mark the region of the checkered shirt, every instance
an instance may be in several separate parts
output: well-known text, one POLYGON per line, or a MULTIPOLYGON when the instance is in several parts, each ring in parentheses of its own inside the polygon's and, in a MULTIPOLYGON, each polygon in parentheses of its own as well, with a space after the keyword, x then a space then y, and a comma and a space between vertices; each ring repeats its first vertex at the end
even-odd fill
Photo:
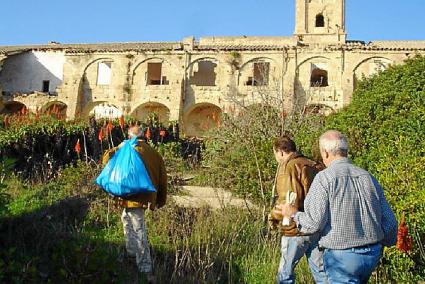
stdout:
POLYGON ((304 212, 295 213, 294 219, 302 233, 310 234, 320 231, 322 236, 319 242, 319 246, 330 249, 344 249, 362 246, 379 242, 386 246, 395 245, 397 237, 397 223, 394 214, 385 198, 382 188, 373 176, 366 171, 354 165, 346 158, 336 160, 326 169, 318 173, 311 186, 304 202, 304 212))

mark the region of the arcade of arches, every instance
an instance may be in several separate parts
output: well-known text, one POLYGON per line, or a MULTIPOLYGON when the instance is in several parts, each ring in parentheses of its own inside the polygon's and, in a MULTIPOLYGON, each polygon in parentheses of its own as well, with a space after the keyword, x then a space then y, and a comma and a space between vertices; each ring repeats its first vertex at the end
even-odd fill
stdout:
POLYGON ((52 44, 32 46, 0 46, 0 113, 10 114, 25 111, 36 112, 40 110, 48 113, 53 112, 71 119, 77 116, 116 117, 123 115, 132 115, 143 121, 153 113, 164 123, 178 121, 186 135, 199 135, 212 127, 219 125, 221 113, 230 111, 235 104, 244 106, 261 103, 266 98, 283 100, 283 111, 289 112, 300 107, 307 107, 309 112, 328 113, 342 108, 350 103, 353 92, 359 80, 382 71, 394 64, 403 64, 405 60, 419 54, 425 55, 425 41, 374 41, 368 42, 347 40, 345 25, 345 0, 321 1, 295 0, 295 31, 293 35, 270 37, 266 36, 204 37, 197 39, 189 37, 177 42, 88 44, 52 44))

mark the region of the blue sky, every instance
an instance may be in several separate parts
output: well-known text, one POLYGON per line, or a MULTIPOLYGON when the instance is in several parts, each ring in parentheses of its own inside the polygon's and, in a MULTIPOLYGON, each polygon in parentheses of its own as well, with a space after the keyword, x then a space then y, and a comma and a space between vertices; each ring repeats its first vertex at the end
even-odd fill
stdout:
MULTIPOLYGON (((294 0, 151 0, 73 0, 69 1, 59 0, 1 0, 0 33, 0 45, 39 44, 55 41, 66 43, 117 42, 152 41, 178 41, 187 36, 193 35, 197 37, 213 35, 254 35, 287 36, 292 34, 294 29, 294 0)), ((425 15, 424 0, 347 0, 347 31, 350 39, 356 39, 368 41, 381 39, 408 40, 425 39, 425 15)))

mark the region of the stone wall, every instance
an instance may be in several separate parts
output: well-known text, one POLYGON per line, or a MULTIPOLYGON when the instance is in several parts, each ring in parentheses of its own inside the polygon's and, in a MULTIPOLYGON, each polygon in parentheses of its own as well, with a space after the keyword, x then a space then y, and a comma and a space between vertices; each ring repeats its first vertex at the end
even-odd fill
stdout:
POLYGON ((64 52, 56 51, 30 51, 10 56, 6 61, 5 59, 2 69, 0 79, 0 84, 4 92, 19 93, 28 93, 36 91, 43 92, 43 81, 48 82, 48 92, 52 93, 56 92, 56 88, 62 84, 63 76, 63 66, 65 58, 64 52))
MULTIPOLYGON (((251 46, 245 37, 240 40, 244 49, 230 49, 222 50, 210 48, 214 44, 222 48, 227 42, 222 38, 200 40, 206 45, 170 51, 122 52, 96 52, 84 53, 48 51, 38 52, 27 52, 7 58, 4 62, 4 68, 0 75, 1 88, 8 94, 3 97, 0 109, 14 102, 22 103, 30 110, 46 110, 53 104, 65 105, 68 119, 78 115, 86 117, 103 108, 115 108, 119 114, 131 115, 143 120, 152 112, 157 113, 163 122, 178 121, 182 124, 184 132, 195 135, 218 123, 219 114, 237 109, 241 104, 247 106, 275 99, 284 101, 283 107, 287 112, 295 106, 319 106, 327 113, 337 110, 348 104, 358 80, 384 70, 391 64, 400 64, 415 53, 402 50, 368 50, 364 48, 354 48, 350 51, 338 46, 318 45, 259 49, 256 44, 260 41, 255 37, 251 46), (60 80, 57 85, 51 85, 57 90, 57 97, 39 91, 39 85, 31 82, 37 82, 44 78, 49 79, 41 69, 48 70, 60 80), (58 58, 56 65, 52 66, 49 61, 38 61, 44 68, 35 68, 34 61, 27 58, 41 55, 45 58, 58 58), (319 79, 314 78, 313 72, 318 72, 319 79), (104 74, 98 73, 105 69, 111 69, 104 74), (58 66, 62 66, 62 72, 58 71, 58 66)), ((288 39, 276 38, 276 46, 288 39)), ((272 39, 267 37, 267 42, 271 45, 272 39)))

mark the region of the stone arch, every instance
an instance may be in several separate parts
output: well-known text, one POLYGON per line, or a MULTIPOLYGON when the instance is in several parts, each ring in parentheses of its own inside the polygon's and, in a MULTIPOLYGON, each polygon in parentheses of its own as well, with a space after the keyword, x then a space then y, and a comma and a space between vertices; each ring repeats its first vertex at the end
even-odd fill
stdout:
POLYGON ((312 87, 325 87, 329 85, 331 74, 329 67, 329 63, 331 59, 323 56, 315 56, 304 60, 297 66, 296 73, 296 87, 298 88, 298 92, 301 87, 304 91, 312 87), (317 81, 320 79, 321 84, 317 84, 317 81))
POLYGON ((314 56, 309 58, 308 58, 300 62, 297 67, 297 71, 298 71, 300 67, 306 63, 315 59, 322 59, 328 61, 332 60, 331 59, 327 57, 323 56, 314 56))
POLYGON ((198 58, 189 63, 189 64, 186 69, 186 71, 190 69, 190 67, 194 65, 196 63, 200 61, 213 61, 217 63, 220 63, 220 60, 219 59, 214 57, 207 56, 205 57, 198 58))
POLYGON ((187 136, 203 136, 207 131, 220 126, 221 122, 222 109, 218 106, 214 104, 208 103, 198 103, 188 108, 184 115, 183 119, 184 125, 184 131, 187 136))
POLYGON ((353 72, 356 72, 360 66, 368 61, 375 59, 382 59, 388 61, 386 62, 390 62, 393 63, 394 61, 386 57, 380 56, 372 56, 361 60, 358 64, 356 64, 353 70, 353 72))
POLYGON ((103 61, 108 61, 113 62, 114 60, 112 58, 108 57, 100 57, 102 58, 98 58, 91 61, 84 67, 82 74, 84 77, 84 75, 90 66, 96 63, 103 61))
POLYGON ((2 109, 2 113, 5 114, 17 114, 21 113, 24 109, 26 110, 28 109, 26 105, 23 103, 16 101, 10 101, 4 103, 4 108, 2 109))
POLYGON ((98 101, 94 102, 89 102, 84 108, 82 114, 83 117, 95 116, 97 118, 117 118, 123 115, 122 111, 114 104, 106 101, 98 101))
POLYGON ((237 79, 237 83, 240 87, 240 85, 252 85, 250 86, 259 85, 268 85, 269 81, 270 81, 271 67, 270 65, 273 64, 274 69, 277 65, 274 59, 267 57, 257 57, 249 60, 242 64, 238 70, 237 79), (257 63, 267 63, 262 68, 254 66, 257 63), (246 70, 252 63, 253 65, 252 70, 246 70), (245 74, 249 74, 250 71, 252 74, 250 77, 245 74), (260 77, 259 81, 256 77, 260 77))
POLYGON ((388 66, 394 63, 394 61, 388 58, 380 56, 373 56, 366 58, 361 61, 357 64, 353 70, 353 84, 354 90, 357 86, 358 82, 363 76, 365 77, 369 77, 382 71, 383 71, 388 68, 388 66))
POLYGON ((92 60, 84 66, 81 75, 78 87, 77 112, 78 113, 84 114, 86 109, 89 108, 95 99, 94 93, 96 93, 97 79, 98 76, 97 69, 95 75, 94 72, 88 72, 89 68, 98 63, 106 61, 111 62, 115 61, 110 57, 101 57, 92 60))
POLYGON ((131 116, 136 118, 140 121, 145 121, 148 119, 151 114, 156 114, 155 115, 161 123, 165 123, 169 122, 170 116, 170 109, 165 105, 161 103, 157 102, 147 102, 138 106, 132 110, 131 115, 131 116))
POLYGON ((248 64, 258 61, 269 61, 275 64, 276 64, 276 61, 274 59, 267 57, 257 57, 253 58, 247 61, 240 66, 239 70, 243 70, 248 64))
POLYGON ((141 65, 148 62, 149 61, 156 61, 154 60, 165 62, 168 64, 174 66, 172 67, 176 67, 172 62, 168 60, 163 57, 156 56, 152 56, 144 59, 136 63, 133 68, 131 72, 134 76, 134 74, 141 65))
MULTIPOLYGON (((112 58, 108 57, 103 57, 92 60, 87 64, 86 64, 81 74, 81 77, 79 87, 82 91, 84 89, 84 85, 87 84, 91 85, 90 84, 90 82, 94 80, 96 83, 92 85, 97 85, 97 71, 96 74, 96 79, 89 77, 88 76, 87 72, 89 68, 93 65, 97 63, 106 61, 110 62, 114 62, 114 60, 112 58)), ((90 93, 89 96, 91 95, 90 93)), ((88 98, 91 99, 93 98, 88 98)))
POLYGON ((62 117, 66 117, 67 109, 67 105, 64 103, 60 101, 51 101, 42 106, 41 109, 42 112, 47 114, 56 112, 62 117))
POLYGON ((145 82, 146 85, 151 85, 147 82, 148 78, 146 76, 148 72, 148 63, 160 63, 162 64, 161 68, 161 72, 160 76, 161 82, 159 85, 168 85, 171 77, 175 77, 176 70, 178 70, 174 63, 164 57, 154 56, 146 58, 139 62, 135 64, 131 72, 132 76, 131 77, 131 85, 138 85, 142 83, 140 82, 145 82), (139 71, 146 63, 146 74, 142 74, 142 76, 137 76, 139 71))

